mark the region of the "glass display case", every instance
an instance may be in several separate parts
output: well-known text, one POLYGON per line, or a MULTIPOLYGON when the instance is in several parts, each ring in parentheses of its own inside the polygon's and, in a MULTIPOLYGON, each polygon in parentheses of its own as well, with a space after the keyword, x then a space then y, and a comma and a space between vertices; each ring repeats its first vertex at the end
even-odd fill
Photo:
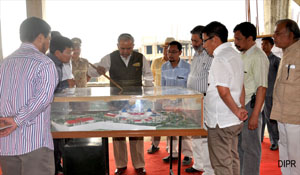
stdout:
POLYGON ((52 131, 121 131, 130 130, 134 131, 139 130, 157 130, 180 129, 203 129, 203 95, 199 93, 189 89, 178 87, 129 87, 122 90, 111 87, 94 87, 90 88, 80 88, 66 89, 59 93, 55 94, 54 102, 52 103, 51 114, 52 131))
MULTIPOLYGON (((189 89, 178 87, 169 87, 129 87, 121 90, 117 88, 109 87, 99 87, 81 88, 65 89, 61 92, 56 94, 51 107, 51 116, 52 134, 54 138, 80 138, 101 137, 102 142, 97 150, 101 150, 101 154, 105 155, 105 159, 101 161, 105 167, 104 174, 109 174, 108 137, 124 137, 128 136, 132 137, 151 136, 179 136, 179 145, 181 145, 182 136, 188 136, 199 135, 204 136, 208 134, 203 128, 203 95, 195 91, 189 89)), ((70 162, 74 162, 72 156, 76 155, 87 160, 88 153, 94 154, 90 141, 83 146, 77 143, 72 145, 65 145, 65 152, 70 151, 70 153, 65 155, 65 159, 64 163, 70 162), (77 150, 85 148, 87 153, 77 150)), ((170 172, 172 172, 172 161, 170 161, 170 172)), ((178 166, 178 174, 180 174, 180 160, 178 166)), ((177 155, 181 157, 181 149, 177 155)), ((74 163, 71 167, 77 166, 74 163)), ((97 160, 101 159, 100 155, 97 160)))

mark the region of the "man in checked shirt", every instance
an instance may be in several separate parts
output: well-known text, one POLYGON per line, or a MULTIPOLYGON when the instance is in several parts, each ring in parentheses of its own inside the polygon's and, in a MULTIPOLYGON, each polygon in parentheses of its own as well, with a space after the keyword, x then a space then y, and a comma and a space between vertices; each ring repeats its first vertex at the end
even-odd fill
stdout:
POLYGON ((4 175, 54 175, 54 163, 53 142, 50 125, 50 112, 54 91, 58 83, 58 75, 54 63, 45 54, 49 47, 50 35, 51 28, 46 22, 39 18, 31 17, 22 22, 20 29, 20 38, 22 43, 19 49, 18 49, 0 63, 0 125, 6 125, 8 128, 0 130, 0 163, 4 175))

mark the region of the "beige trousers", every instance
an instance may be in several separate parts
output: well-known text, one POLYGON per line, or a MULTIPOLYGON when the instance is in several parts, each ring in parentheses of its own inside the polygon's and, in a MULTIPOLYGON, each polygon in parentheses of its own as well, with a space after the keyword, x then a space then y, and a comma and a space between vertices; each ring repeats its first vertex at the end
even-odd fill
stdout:
POLYGON ((243 122, 242 124, 232 126, 224 128, 219 128, 218 124, 215 128, 208 128, 208 144, 210 161, 216 175, 239 175, 240 173, 240 165, 238 149, 238 135, 241 131, 243 126, 243 122))
MULTIPOLYGON (((143 137, 129 137, 129 142, 131 157, 132 163, 134 168, 136 169, 145 167, 144 154, 144 142, 143 137)), ((126 138, 124 137, 115 137, 114 139, 113 137, 113 142, 114 156, 117 169, 118 168, 122 168, 127 166, 128 158, 126 142, 126 138)))
POLYGON ((54 154, 53 150, 49 150, 51 149, 44 147, 23 155, 13 156, 0 156, 0 162, 3 173, 3 175, 54 175, 55 171, 54 162, 54 154))

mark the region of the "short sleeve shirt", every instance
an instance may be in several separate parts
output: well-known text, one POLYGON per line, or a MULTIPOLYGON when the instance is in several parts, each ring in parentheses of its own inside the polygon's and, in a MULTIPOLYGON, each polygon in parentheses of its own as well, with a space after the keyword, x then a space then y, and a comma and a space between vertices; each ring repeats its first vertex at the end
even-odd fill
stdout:
POLYGON ((255 44, 243 54, 242 55, 242 59, 244 63, 244 83, 246 96, 245 101, 246 105, 251 100, 251 96, 256 93, 258 87, 262 86, 263 87, 268 87, 268 77, 269 65, 269 61, 265 53, 258 47, 255 44))
POLYGON ((229 88, 231 95, 237 106, 241 106, 240 102, 240 98, 243 86, 244 75, 243 70, 243 62, 241 58, 240 54, 231 47, 231 43, 224 43, 217 47, 214 52, 214 57, 209 73, 208 82, 209 84, 206 95, 204 99, 204 110, 205 122, 208 127, 213 128, 217 125, 221 128, 229 127, 231 126, 240 124, 241 122, 237 116, 231 111, 221 98, 216 87, 220 86, 229 88))
POLYGON ((190 72, 190 64, 185 61, 181 59, 180 60, 177 66, 173 68, 170 62, 166 62, 162 67, 161 80, 161 86, 174 86, 187 87, 187 81, 188 75, 190 72))

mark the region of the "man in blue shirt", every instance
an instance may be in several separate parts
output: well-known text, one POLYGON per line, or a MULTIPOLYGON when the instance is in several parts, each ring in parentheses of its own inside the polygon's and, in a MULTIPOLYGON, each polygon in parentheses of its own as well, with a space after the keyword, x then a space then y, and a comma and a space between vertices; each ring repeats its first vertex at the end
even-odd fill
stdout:
POLYGON ((179 42, 175 41, 174 41, 169 44, 168 49, 168 53, 169 62, 164 63, 162 67, 161 80, 161 86, 174 86, 187 87, 187 78, 190 71, 190 64, 180 58, 182 46, 179 42))
MULTIPOLYGON (((187 81, 188 75, 190 72, 190 64, 183 60, 184 59, 179 59, 182 52, 182 46, 179 42, 175 41, 171 41, 173 42, 169 43, 167 54, 169 61, 165 63, 162 65, 161 78, 161 86, 172 86, 187 87, 187 81)), ((182 163, 184 165, 189 165, 191 162, 192 158, 192 148, 191 137, 183 137, 182 153, 185 155, 184 159, 182 163)), ((172 156, 174 159, 178 159, 177 148, 177 141, 173 142, 173 152, 172 156)), ((167 163, 170 161, 170 156, 166 156, 168 157, 163 158, 163 161, 167 163)))

